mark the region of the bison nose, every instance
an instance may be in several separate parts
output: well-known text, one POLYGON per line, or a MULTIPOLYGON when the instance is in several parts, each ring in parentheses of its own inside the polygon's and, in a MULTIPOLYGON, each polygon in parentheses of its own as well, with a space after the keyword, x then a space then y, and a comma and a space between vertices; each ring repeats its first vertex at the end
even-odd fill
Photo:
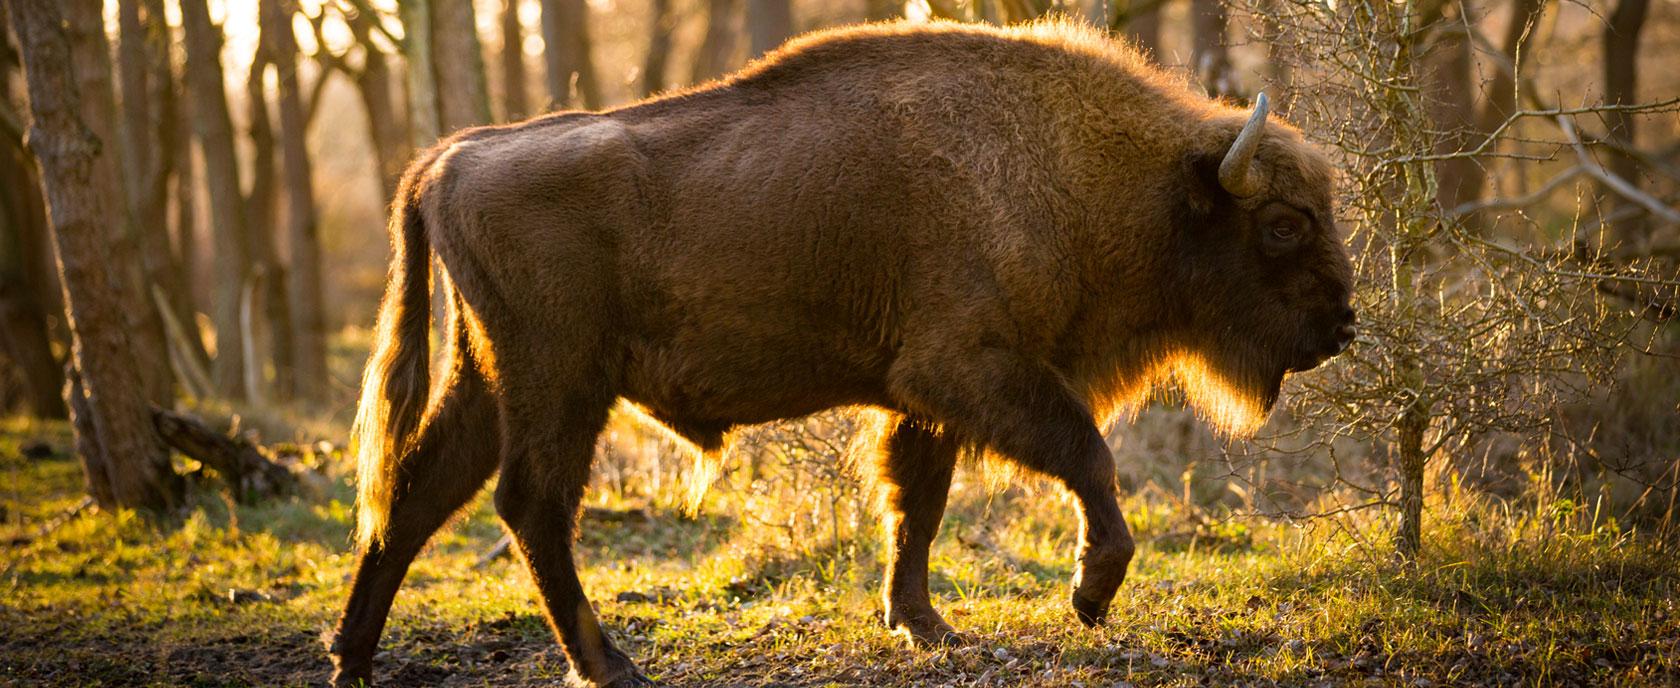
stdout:
POLYGON ((1356 327, 1357 321, 1357 316, 1351 307, 1344 307, 1340 316, 1340 324, 1335 330, 1336 349, 1338 353, 1344 352, 1354 339, 1357 333, 1356 327))

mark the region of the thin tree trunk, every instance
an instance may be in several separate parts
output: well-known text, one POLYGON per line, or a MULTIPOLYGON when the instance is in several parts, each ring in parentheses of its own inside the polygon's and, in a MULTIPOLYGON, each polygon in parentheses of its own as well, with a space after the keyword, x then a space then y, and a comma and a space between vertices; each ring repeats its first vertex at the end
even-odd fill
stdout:
POLYGON ((476 31, 476 23, 472 0, 431 0, 432 16, 432 62, 435 75, 441 131, 447 132, 488 123, 491 119, 482 52, 476 31))
POLYGON ((902 0, 866 0, 866 19, 872 21, 884 21, 902 18, 905 4, 902 0))
MULTIPOLYGON (((1471 83, 1472 58, 1469 38, 1458 28, 1463 18, 1452 16, 1441 20, 1442 26, 1421 64, 1433 128, 1440 133, 1434 142, 1434 151, 1440 155, 1469 149, 1481 138, 1476 131, 1475 89, 1471 83)), ((1478 198, 1485 184, 1485 173, 1479 160, 1459 156, 1436 163, 1436 200, 1442 207, 1450 209, 1478 198)))
POLYGON ((1221 97, 1238 95, 1238 87, 1235 81, 1226 40, 1228 14, 1225 3, 1221 0, 1191 0, 1191 10, 1193 51, 1192 56, 1192 65, 1203 86, 1210 94, 1221 97))
POLYGON ((708 0, 706 4, 707 10, 707 21, 705 34, 693 61, 692 83, 701 83, 725 74, 732 69, 738 34, 739 0, 708 0))
MULTIPOLYGON (((312 178, 306 143, 307 128, 297 73, 298 49, 291 31, 291 13, 281 0, 262 0, 263 37, 273 39, 269 46, 278 76, 280 135, 287 197, 288 241, 291 254, 287 292, 290 297, 292 350, 295 373, 294 391, 298 398, 313 402, 322 401, 328 388, 325 354, 325 332, 321 285, 320 253, 312 178)), ((276 338, 284 338, 288 334, 282 331, 276 338)))
POLYGON ((94 181, 103 187, 101 193, 117 202, 105 208, 107 214, 106 231, 110 240, 106 251, 130 301, 124 304, 124 312, 131 334, 133 352, 140 367, 138 373, 145 398, 155 404, 166 405, 172 402, 172 378, 161 322, 149 301, 139 300, 145 281, 137 218, 129 214, 122 173, 126 168, 116 126, 117 114, 112 77, 111 53, 104 29, 103 3, 98 0, 71 0, 63 3, 72 61, 84 122, 101 145, 94 160, 94 181))
POLYGON ((519 0, 504 0, 501 18, 501 29, 502 47, 500 56, 503 86, 503 121, 518 121, 530 114, 527 95, 527 73, 523 45, 523 33, 518 12, 519 0))
MULTIPOLYGON (((1649 7, 1649 0, 1619 0, 1603 33, 1605 101, 1614 104, 1629 104, 1638 102, 1638 64, 1639 44, 1649 7)), ((1623 251, 1638 249, 1646 242, 1649 229, 1644 213, 1629 212, 1613 222, 1610 229, 1615 240, 1623 251)), ((1612 112, 1605 115, 1608 127, 1607 138, 1631 149, 1636 142, 1635 117, 1628 112, 1612 112)), ((1608 170, 1636 187, 1640 185, 1638 160, 1618 152, 1608 152, 1608 170)), ((1606 189, 1611 214, 1634 206, 1632 202, 1606 189)))
POLYGON ((763 55, 779 46, 793 34, 792 10, 790 0, 747 0, 747 20, 749 27, 749 47, 751 55, 755 58, 763 55))
POLYGON ((389 58, 372 38, 374 18, 359 14, 352 18, 350 25, 353 35, 362 46, 367 56, 355 79, 369 122, 369 134, 373 142, 381 176, 382 193, 381 204, 387 204, 394 197, 397 184, 410 153, 411 139, 404 132, 404 124, 398 117, 399 109, 394 102, 389 58))
POLYGON ((588 10, 585 0, 542 0, 542 27, 545 44, 546 76, 553 109, 562 109, 577 104, 586 109, 600 108, 601 96, 591 52, 591 43, 588 24, 588 10))
POLYGON ((440 135, 442 128, 439 118, 438 83, 433 56, 433 36, 431 16, 431 0, 400 0, 399 9, 405 33, 403 45, 407 66, 408 106, 412 147, 417 150, 430 146, 440 135))
POLYGON ((58 264, 74 337, 73 358, 85 392, 73 400, 85 405, 87 419, 77 429, 90 428, 94 433, 83 446, 94 446, 95 455, 87 456, 91 493, 105 499, 101 507, 171 508, 182 500, 183 484, 170 468, 168 456, 152 424, 124 311, 132 301, 109 261, 108 223, 112 208, 122 200, 111 187, 99 185, 96 168, 100 143, 80 117, 81 105, 73 71, 70 42, 65 35, 58 2, 51 0, 7 0, 23 52, 33 120, 29 136, 30 147, 39 161, 58 252, 58 264))
POLYGON ((268 52, 260 44, 268 39, 265 34, 260 39, 247 81, 248 135, 253 150, 251 185, 245 202, 251 270, 242 289, 255 290, 241 297, 250 300, 248 313, 242 312, 242 339, 244 348, 246 399, 259 406, 268 402, 270 390, 277 400, 290 399, 295 375, 284 267, 280 262, 274 239, 277 232, 278 186, 274 135, 264 85, 264 74, 270 61, 268 52), (272 360, 275 376, 272 388, 265 382, 264 359, 272 360))
MULTIPOLYGON (((34 173, 34 161, 9 138, 0 151, 0 349, 6 352, 21 373, 25 389, 21 390, 34 415, 46 418, 66 418, 66 409, 61 394, 64 382, 63 369, 52 353, 45 300, 32 283, 28 271, 29 264, 44 259, 39 244, 46 232, 46 219, 39 200, 39 182, 34 173)), ((8 66, 0 77, 11 74, 8 66)))
POLYGON ((649 46, 644 65, 640 96, 647 97, 665 90, 667 66, 669 61, 673 31, 676 19, 671 10, 671 0, 651 0, 650 7, 649 46))
POLYGON ((244 396, 244 344, 241 339, 240 306, 244 282, 251 269, 251 250, 237 160, 220 59, 221 33, 211 22, 205 0, 179 0, 186 41, 186 79, 191 96, 194 127, 204 161, 204 172, 210 203, 209 224, 213 238, 215 274, 211 317, 216 333, 215 380, 220 393, 235 400, 244 396))
POLYGON ((1114 8, 1108 10, 1108 30, 1111 35, 1123 35, 1136 47, 1150 56, 1158 62, 1160 58, 1160 17, 1157 3, 1152 0, 1125 0, 1116 3, 1114 8))

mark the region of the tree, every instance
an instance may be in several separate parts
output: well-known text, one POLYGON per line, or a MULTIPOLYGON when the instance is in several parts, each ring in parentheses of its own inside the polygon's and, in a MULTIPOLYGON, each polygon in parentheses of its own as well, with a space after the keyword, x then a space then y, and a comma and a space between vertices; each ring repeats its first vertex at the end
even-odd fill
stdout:
POLYGON ((171 371, 161 324, 156 310, 144 296, 145 284, 142 257, 139 253, 141 228, 137 219, 129 214, 122 173, 126 165, 120 154, 110 48, 104 29, 102 2, 78 2, 64 3, 66 29, 84 122, 103 147, 94 160, 94 181, 103 187, 100 192, 116 202, 105 209, 110 214, 106 225, 110 243, 107 250, 118 279, 124 282, 126 303, 123 310, 130 329, 144 397, 154 403, 165 404, 172 399, 171 371))
POLYGON ((297 397, 309 401, 319 401, 325 398, 327 377, 319 243, 317 235, 317 219, 306 139, 308 125, 300 95, 301 88, 297 74, 298 49, 293 35, 290 9, 280 0, 262 0, 261 10, 262 36, 277 74, 280 145, 283 159, 287 205, 288 241, 291 253, 286 292, 289 298, 290 328, 273 334, 278 339, 290 337, 295 376, 292 388, 297 397))
POLYGON ((790 0, 747 0, 747 16, 750 54, 755 58, 763 55, 781 45, 793 32, 793 25, 790 0))
POLYGON ((1108 31, 1114 35, 1123 35, 1134 45, 1149 55, 1158 57, 1160 52, 1160 21, 1159 8, 1165 0, 1127 0, 1123 3, 1102 3, 1108 12, 1108 31))
POLYGON ((523 46, 523 32, 518 12, 519 0, 504 0, 501 18, 501 32, 502 44, 500 57, 502 69, 503 93, 503 121, 515 121, 525 118, 529 113, 526 84, 527 75, 523 46))
POLYGON ((1225 0, 1191 0, 1192 35, 1192 66, 1203 86, 1209 93, 1218 96, 1234 96, 1238 93, 1226 40, 1228 14, 1225 0))
POLYGON ((588 22, 588 8, 585 0, 542 0, 542 23, 547 71, 546 78, 553 108, 562 109, 577 103, 586 109, 595 109, 601 106, 601 96, 593 62, 588 22))
POLYGON ((482 51, 476 31, 476 21, 472 0, 431 0, 432 21, 431 30, 433 72, 436 82, 437 104, 441 131, 450 132, 467 127, 485 124, 491 121, 489 101, 482 51))
POLYGON ((167 453, 151 421, 124 309, 131 305, 125 281, 109 262, 109 226, 113 208, 122 202, 112 186, 100 183, 96 162, 102 145, 81 117, 80 93, 59 3, 52 0, 6 0, 22 49, 33 118, 27 140, 41 167, 42 180, 57 248, 59 271, 73 337, 73 368, 78 389, 72 400, 82 421, 77 423, 78 445, 89 450, 82 458, 90 492, 102 507, 171 508, 182 500, 183 484, 170 468, 167 453))
POLYGON ((707 10, 706 27, 703 39, 698 47, 692 63, 692 83, 701 83, 722 75, 732 69, 738 36, 739 0, 707 0, 705 4, 707 10))
POLYGON ((401 0, 398 6, 404 31, 403 49, 407 67, 407 87, 411 145, 413 149, 421 149, 431 145, 438 137, 442 129, 439 118, 438 83, 433 57, 433 41, 431 0, 401 0))
POLYGON ((675 18, 671 10, 670 0, 650 0, 649 45, 642 73, 641 96, 647 97, 664 90, 675 18))
MULTIPOLYGON (((1649 0, 1619 0, 1603 33, 1605 100, 1613 104, 1630 104, 1638 102, 1638 57, 1640 40, 1649 7, 1649 0)), ((1635 141, 1635 122, 1633 113, 1619 110, 1607 114, 1608 141, 1621 149, 1609 157, 1609 171, 1637 189, 1639 185, 1638 160, 1624 152, 1633 148, 1635 141)), ((1613 191, 1607 191, 1611 209, 1611 232, 1624 251, 1640 247, 1647 239, 1648 227, 1636 203, 1613 191)))
POLYGON ((245 281, 251 270, 252 257, 246 212, 220 60, 221 31, 211 23, 205 0, 180 0, 186 48, 186 80, 190 94, 193 125, 204 161, 205 180, 210 202, 210 226, 214 241, 214 294, 211 318, 216 333, 215 382, 221 394, 235 399, 244 397, 245 364, 241 320, 241 304, 245 281))

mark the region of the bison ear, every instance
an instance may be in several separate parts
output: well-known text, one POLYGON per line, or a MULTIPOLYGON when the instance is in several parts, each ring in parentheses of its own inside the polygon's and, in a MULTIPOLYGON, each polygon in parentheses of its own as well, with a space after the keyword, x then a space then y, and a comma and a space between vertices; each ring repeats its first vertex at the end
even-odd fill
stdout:
POLYGON ((1205 217, 1213 214, 1219 204, 1229 201, 1229 193, 1220 185, 1219 170, 1226 151, 1222 149, 1215 151, 1193 151, 1185 155, 1182 167, 1185 187, 1185 201, 1193 215, 1205 217))

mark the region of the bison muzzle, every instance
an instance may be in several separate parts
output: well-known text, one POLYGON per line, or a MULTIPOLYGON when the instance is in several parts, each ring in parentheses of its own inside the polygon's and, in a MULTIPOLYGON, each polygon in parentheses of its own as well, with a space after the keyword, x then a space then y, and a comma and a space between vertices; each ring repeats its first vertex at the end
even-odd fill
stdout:
POLYGON ((1130 47, 1066 22, 1001 29, 943 23, 867 25, 804 36, 725 80, 608 112, 556 112, 521 123, 459 131, 416 159, 404 177, 390 223, 395 255, 357 418, 360 564, 332 649, 339 685, 369 679, 377 640, 406 569, 427 540, 499 470, 494 501, 541 593, 547 617, 579 678, 598 686, 648 683, 602 631, 573 567, 573 530, 599 430, 622 398, 709 453, 719 450, 731 428, 851 405, 876 406, 888 425, 869 435, 883 485, 890 548, 884 586, 886 623, 924 644, 962 641, 929 602, 928 559, 959 452, 977 447, 1061 482, 1079 501, 1082 529, 1071 605, 1080 622, 1101 624, 1135 551, 1116 499, 1114 461, 1099 429, 1165 384, 1176 384, 1205 419, 1228 433, 1249 432, 1266 418, 1286 374, 1311 368, 1344 349, 1353 335, 1350 264, 1332 219, 1331 165, 1290 126, 1268 120, 1263 96, 1250 112, 1213 102, 1154 68, 1130 47), (435 292, 450 306, 440 371, 428 370, 429 300, 435 292), (429 284, 434 256, 443 279, 429 284))

